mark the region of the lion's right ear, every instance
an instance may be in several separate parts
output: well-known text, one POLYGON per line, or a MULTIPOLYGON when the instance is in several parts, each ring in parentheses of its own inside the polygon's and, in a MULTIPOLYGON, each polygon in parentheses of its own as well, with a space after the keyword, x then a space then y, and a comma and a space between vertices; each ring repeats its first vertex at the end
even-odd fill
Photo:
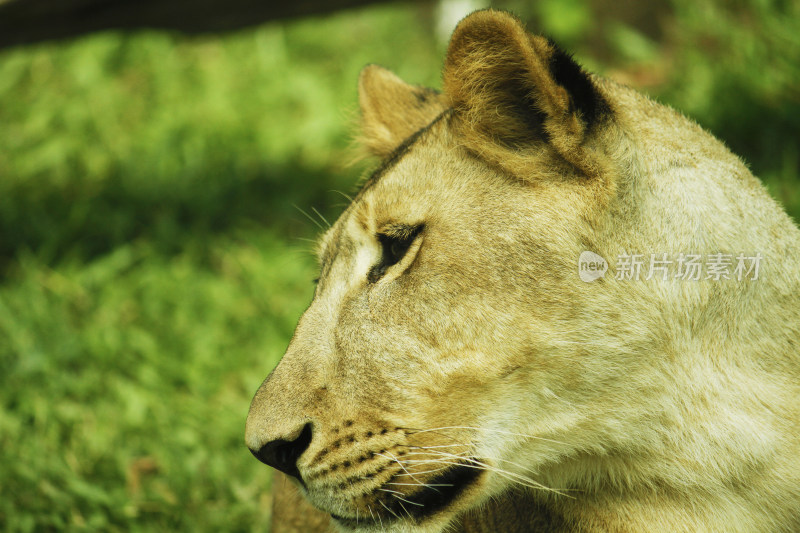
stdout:
POLYGON ((358 85, 362 124, 362 141, 372 154, 381 157, 386 157, 407 138, 428 124, 446 109, 443 97, 435 90, 408 84, 390 71, 376 65, 368 65, 361 72, 358 85))
POLYGON ((608 118, 609 108, 594 81, 573 59, 544 37, 529 34, 520 21, 508 13, 489 9, 470 14, 457 25, 450 42, 444 68, 444 91, 458 118, 456 124, 466 146, 486 159, 520 176, 529 176, 536 173, 541 155, 555 151, 560 159, 567 161, 585 175, 599 174, 597 161, 585 144, 596 124, 608 118))

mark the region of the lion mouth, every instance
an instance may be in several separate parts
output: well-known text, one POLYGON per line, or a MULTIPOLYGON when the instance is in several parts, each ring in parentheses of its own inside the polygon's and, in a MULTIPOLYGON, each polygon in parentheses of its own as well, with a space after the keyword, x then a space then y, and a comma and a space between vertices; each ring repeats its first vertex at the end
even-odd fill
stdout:
POLYGON ((410 520, 418 523, 444 509, 464 493, 466 489, 476 482, 484 470, 476 460, 467 459, 441 473, 420 483, 419 489, 401 497, 388 497, 378 501, 377 514, 356 519, 331 514, 331 517, 347 528, 354 529, 361 527, 378 525, 383 526, 389 523, 401 520, 410 520))

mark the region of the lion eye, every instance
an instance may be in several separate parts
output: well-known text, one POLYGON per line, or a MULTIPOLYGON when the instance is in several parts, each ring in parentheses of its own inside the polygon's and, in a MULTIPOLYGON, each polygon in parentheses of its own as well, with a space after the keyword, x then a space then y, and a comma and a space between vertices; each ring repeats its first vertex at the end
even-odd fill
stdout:
POLYGON ((396 231, 377 234, 377 238, 382 247, 382 255, 379 263, 372 267, 368 274, 368 280, 373 283, 379 280, 385 273, 387 269, 401 261, 406 254, 423 227, 421 225, 412 227, 392 228, 396 231))
POLYGON ((379 239, 381 243, 383 251, 383 260, 387 267, 398 263, 405 255, 414 239, 412 238, 400 238, 384 235, 380 235, 379 239))

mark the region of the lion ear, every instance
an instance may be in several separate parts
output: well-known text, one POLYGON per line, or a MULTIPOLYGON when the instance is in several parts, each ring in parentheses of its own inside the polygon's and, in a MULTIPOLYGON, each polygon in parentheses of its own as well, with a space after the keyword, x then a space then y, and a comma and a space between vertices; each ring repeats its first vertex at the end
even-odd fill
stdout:
POLYGON ((368 65, 361 71, 358 86, 362 123, 362 139, 367 148, 375 155, 383 158, 389 154, 407 138, 430 123, 446 108, 443 97, 433 89, 410 85, 388 70, 376 65, 368 65))
POLYGON ((529 34, 518 19, 505 12, 485 10, 473 13, 461 21, 454 32, 449 45, 444 68, 444 91, 453 107, 468 147, 496 163, 514 172, 535 154, 552 147, 565 159, 584 171, 589 159, 580 149, 594 123, 602 119, 608 109, 592 78, 569 56, 544 37, 529 34))

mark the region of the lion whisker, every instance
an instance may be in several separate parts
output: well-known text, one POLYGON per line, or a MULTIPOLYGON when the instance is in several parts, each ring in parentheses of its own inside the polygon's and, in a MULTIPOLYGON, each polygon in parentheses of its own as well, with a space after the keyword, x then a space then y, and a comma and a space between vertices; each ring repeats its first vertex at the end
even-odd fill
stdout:
POLYGON ((397 463, 403 470, 406 474, 407 474, 413 479, 419 483, 422 484, 422 482, 421 482, 414 477, 414 475, 409 472, 402 463, 402 462, 395 457, 391 454, 390 455, 389 453, 390 457, 386 457, 388 456, 378 453, 374 454, 382 457, 390 459, 397 463))
MULTIPOLYGON (((378 520, 382 530, 383 528, 382 520, 380 514, 377 514, 378 520)), ((368 508, 370 511, 371 516, 372 514, 372 510, 370 506, 368 504, 368 508)), ((374 515, 373 517, 373 522, 374 520, 374 515)))
POLYGON ((317 220, 301 208, 295 204, 292 204, 293 206, 294 207, 310 220, 318 229, 322 231, 326 231, 327 229, 318 222, 320 221, 317 220))
MULTIPOLYGON (((517 467, 530 474, 535 474, 534 470, 519 463, 506 459, 498 458, 494 457, 493 460, 509 464, 517 467)), ((448 453, 440 450, 434 450, 433 448, 449 447, 450 445, 443 445, 441 446, 433 446, 429 447, 421 446, 414 446, 413 448, 425 450, 429 450, 433 454, 439 453, 440 455, 448 453)), ((566 491, 579 492, 579 489, 568 489, 564 488, 558 489, 553 489, 542 485, 542 488, 555 491, 566 491)), ((458 458, 464 457, 467 455, 459 454, 450 454, 453 458, 460 457, 458 458)), ((422 452, 411 452, 406 455, 415 455, 422 452)), ((538 483, 525 476, 523 476, 534 483, 538 483)), ((509 472, 511 474, 522 476, 521 474, 509 472)), ((474 459, 470 459, 474 462, 482 464, 474 459)), ((465 447, 467 445, 460 445, 465 447)), ((451 445, 454 446, 460 446, 458 445, 451 445)))
POLYGON ((394 496, 394 497, 407 503, 421 507, 424 507, 424 504, 407 500, 399 496, 395 495, 394 496))
POLYGON ((353 199, 351 196, 339 190, 336 189, 332 189, 328 192, 332 192, 337 193, 344 197, 344 198, 348 200, 348 202, 352 203, 353 199))
MULTIPOLYGON (((436 450, 430 450, 432 451, 420 452, 410 452, 405 455, 405 457, 420 456, 425 457, 429 457, 433 455, 440 457, 448 457, 452 458, 456 457, 464 459, 472 459, 465 451, 464 454, 449 454, 436 450)), ((420 459, 403 459, 407 462, 411 461, 416 462, 420 459)))
MULTIPOLYGON (((414 472, 415 475, 419 475, 439 472, 446 469, 446 467, 442 467, 440 468, 433 469, 429 470, 425 470, 420 472, 414 472)), ((400 474, 396 474, 395 477, 401 477, 409 475, 407 474, 402 473, 400 474)), ((412 467, 421 466, 423 465, 419 464, 417 465, 411 465, 412 467)))
MULTIPOLYGON (((470 462, 487 468, 497 472, 503 472, 507 474, 524 478, 530 482, 537 483, 526 476, 517 473, 504 470, 479 460, 470 457, 470 462)), ((454 459, 459 459, 464 457, 463 455, 455 454, 451 454, 446 452, 436 451, 431 451, 430 453, 439 455, 442 457, 446 457, 454 459)), ((502 460, 526 470, 530 470, 522 465, 510 461, 502 460)))
MULTIPOLYGON (((405 507, 400 500, 400 498, 398 498, 398 504, 401 508, 406 514, 409 518, 412 518, 411 514, 409 512, 405 507)), ((397 496, 394 497, 397 498, 397 496)))
MULTIPOLYGON (((535 481, 524 475, 508 471, 495 466, 470 458, 470 463, 465 463, 460 461, 439 459, 419 460, 408 460, 416 463, 443 464, 455 466, 460 466, 493 472, 511 481, 527 487, 550 492, 567 497, 574 498, 564 492, 565 489, 554 489, 535 481)), ((459 458, 462 456, 456 456, 452 454, 444 454, 439 452, 443 458, 459 458)))
MULTIPOLYGON (((493 460, 505 463, 519 467, 525 471, 533 474, 536 471, 519 463, 510 460, 494 457, 493 456, 493 460)), ((439 448, 457 446, 462 446, 466 448, 466 445, 443 445, 441 446, 432 446, 428 447, 424 446, 414 446, 409 448, 424 450, 430 450, 433 454, 441 451, 434 448, 439 448)), ((464 455, 459 454, 462 458, 464 455)), ((407 455, 415 453, 413 452, 407 455)))
POLYGON ((414 445, 407 445, 406 447, 413 449, 432 449, 443 448, 460 447, 464 447, 467 449, 468 445, 462 444, 449 444, 447 445, 424 446, 414 445))
POLYGON ((382 502, 383 501, 378 500, 378 503, 382 506, 389 512, 393 515, 399 520, 401 519, 400 516, 399 516, 382 502))
POLYGON ((317 215, 327 226, 329 229, 331 225, 328 221, 316 208, 312 206, 311 208, 317 215))
MULTIPOLYGON (((429 459, 413 459, 405 460, 406 463, 411 463, 419 465, 429 463, 437 463, 442 460, 438 458, 431 458, 429 459)), ((439 463, 442 464, 462 464, 455 462, 451 461, 446 463, 439 463)))
MULTIPOLYGON (((470 462, 487 468, 499 473, 503 473, 524 479, 532 483, 538 484, 539 483, 519 473, 511 472, 478 460, 471 458, 470 462)), ((462 455, 452 454, 445 452, 437 451, 433 451, 429 453, 433 453, 438 454, 443 457, 448 457, 454 459, 459 459, 463 457, 462 455)), ((525 470, 529 470, 526 467, 510 461, 506 461, 525 470)), ((543 485, 541 485, 542 488, 547 488, 543 485)))
POLYGON ((452 484, 436 484, 414 483, 392 482, 388 482, 383 485, 409 486, 414 486, 437 487, 452 487, 452 484))
POLYGON ((559 441, 542 437, 508 431, 507 430, 483 428, 470 426, 444 426, 442 427, 425 429, 403 428, 404 430, 412 432, 415 434, 430 432, 439 432, 443 430, 458 430, 458 429, 479 431, 486 432, 490 432, 512 436, 514 436, 554 443, 557 444, 566 444, 566 443, 559 441))

